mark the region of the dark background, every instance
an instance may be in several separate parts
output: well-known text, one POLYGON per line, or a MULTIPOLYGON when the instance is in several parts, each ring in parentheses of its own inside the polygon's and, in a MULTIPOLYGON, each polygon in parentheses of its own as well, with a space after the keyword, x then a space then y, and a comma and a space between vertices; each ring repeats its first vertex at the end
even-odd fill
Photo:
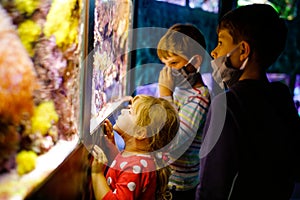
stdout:
MULTIPOLYGON (((219 17, 236 6, 236 1, 226 0, 221 0, 218 14, 207 12, 199 8, 191 8, 188 6, 180 6, 164 2, 159 2, 152 0, 133 0, 134 13, 133 28, 155 27, 168 28, 176 23, 191 23, 197 26, 201 30, 205 37, 207 44, 207 51, 210 53, 216 45, 217 40, 216 29, 219 17)), ((295 75, 300 73, 300 27, 299 0, 296 5, 297 7, 297 17, 292 20, 286 20, 287 25, 289 30, 288 35, 286 49, 276 62, 270 67, 268 72, 277 73, 284 73, 290 76, 290 82, 289 86, 292 92, 294 87, 295 75)), ((153 63, 161 64, 156 55, 156 49, 150 48, 143 48, 137 50, 132 53, 132 61, 131 68, 135 68, 135 85, 140 85, 150 83, 157 81, 158 75, 157 71, 159 67, 156 66, 155 70, 148 67, 141 67, 146 64, 153 63), (148 70, 154 76, 149 76, 148 70)), ((148 42, 153 42, 153 34, 149 34, 144 32, 140 33, 134 36, 135 40, 132 41, 138 46, 147 46, 148 42)), ((186 5, 188 5, 188 0, 187 1, 186 5)))

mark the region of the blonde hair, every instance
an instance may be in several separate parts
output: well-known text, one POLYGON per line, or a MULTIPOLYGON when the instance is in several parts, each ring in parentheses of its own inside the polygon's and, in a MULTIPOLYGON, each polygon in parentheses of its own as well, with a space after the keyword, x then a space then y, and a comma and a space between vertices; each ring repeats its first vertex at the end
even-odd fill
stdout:
POLYGON ((171 56, 176 55, 180 56, 184 58, 189 59, 195 55, 199 55, 204 56, 205 54, 206 44, 204 36, 200 30, 195 26, 191 24, 182 24, 178 23, 170 27, 166 33, 160 40, 157 46, 157 54, 160 59, 164 58, 165 59, 171 56))
MULTIPOLYGON (((164 99, 145 95, 137 95, 133 100, 133 106, 137 117, 136 122, 139 127, 147 127, 147 134, 149 141, 149 151, 153 152, 161 150, 165 147, 172 141, 176 134, 179 128, 179 118, 177 112, 171 104, 171 103, 164 99)), ((167 190, 169 177, 171 174, 171 170, 168 166, 164 166, 163 159, 155 156, 156 160, 157 168, 157 180, 156 199, 169 199, 170 195, 167 190)))

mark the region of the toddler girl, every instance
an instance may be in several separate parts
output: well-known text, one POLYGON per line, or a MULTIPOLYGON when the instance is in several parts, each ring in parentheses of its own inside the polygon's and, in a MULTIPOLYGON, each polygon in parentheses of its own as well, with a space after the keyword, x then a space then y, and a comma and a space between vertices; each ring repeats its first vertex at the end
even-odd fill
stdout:
POLYGON ((168 180, 170 173, 169 167, 164 162, 163 150, 167 149, 170 143, 178 131, 179 123, 177 112, 166 99, 143 95, 138 95, 133 99, 131 108, 123 109, 118 117, 114 126, 107 120, 105 123, 107 138, 113 140, 113 130, 119 133, 125 143, 125 149, 117 154, 115 158, 111 163, 106 173, 104 174, 107 159, 102 149, 97 146, 93 148, 92 153, 94 160, 92 164, 92 180, 95 197, 97 199, 151 199, 168 199, 167 186, 168 180))

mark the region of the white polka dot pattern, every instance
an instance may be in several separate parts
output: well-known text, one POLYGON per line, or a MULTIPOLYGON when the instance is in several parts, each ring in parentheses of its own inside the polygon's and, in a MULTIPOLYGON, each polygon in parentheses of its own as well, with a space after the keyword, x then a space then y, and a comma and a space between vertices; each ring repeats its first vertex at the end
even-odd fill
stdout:
POLYGON ((122 169, 126 166, 128 162, 122 162, 120 165, 121 170, 122 169))
POLYGON ((140 162, 144 167, 147 167, 148 165, 147 161, 143 159, 141 159, 140 162))
POLYGON ((127 186, 130 191, 134 191, 136 187, 136 184, 133 182, 129 182, 127 185, 127 186))
POLYGON ((141 167, 136 165, 134 166, 133 167, 133 173, 137 174, 141 173, 141 167))
POLYGON ((112 179, 113 178, 109 177, 107 179, 107 184, 110 185, 111 185, 112 181, 112 179))
POLYGON ((106 180, 107 184, 111 190, 109 197, 114 197, 123 199, 125 197, 127 200, 129 196, 136 195, 141 195, 146 198, 142 199, 153 199, 153 195, 155 192, 156 182, 156 178, 155 173, 150 169, 155 168, 155 162, 153 158, 149 156, 139 155, 127 156, 123 156, 120 152, 116 157, 111 164, 110 168, 107 172, 106 176, 106 180), (145 181, 145 184, 138 185, 141 180, 145 181), (151 185, 151 187, 147 187, 146 185, 151 185), (116 188, 120 188, 122 190, 117 190, 116 188))

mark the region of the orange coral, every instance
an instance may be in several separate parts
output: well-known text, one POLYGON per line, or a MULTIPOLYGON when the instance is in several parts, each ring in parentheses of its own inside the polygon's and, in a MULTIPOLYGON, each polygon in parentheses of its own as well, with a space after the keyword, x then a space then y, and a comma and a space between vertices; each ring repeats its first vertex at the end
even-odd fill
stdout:
POLYGON ((22 44, 18 36, 14 26, 12 25, 11 20, 4 9, 0 6, 0 44, 1 48, 0 49, 0 116, 5 117, 10 120, 14 124, 18 124, 24 114, 32 114, 34 104, 33 99, 33 92, 37 87, 37 81, 35 72, 33 66, 33 64, 30 58, 22 44))

